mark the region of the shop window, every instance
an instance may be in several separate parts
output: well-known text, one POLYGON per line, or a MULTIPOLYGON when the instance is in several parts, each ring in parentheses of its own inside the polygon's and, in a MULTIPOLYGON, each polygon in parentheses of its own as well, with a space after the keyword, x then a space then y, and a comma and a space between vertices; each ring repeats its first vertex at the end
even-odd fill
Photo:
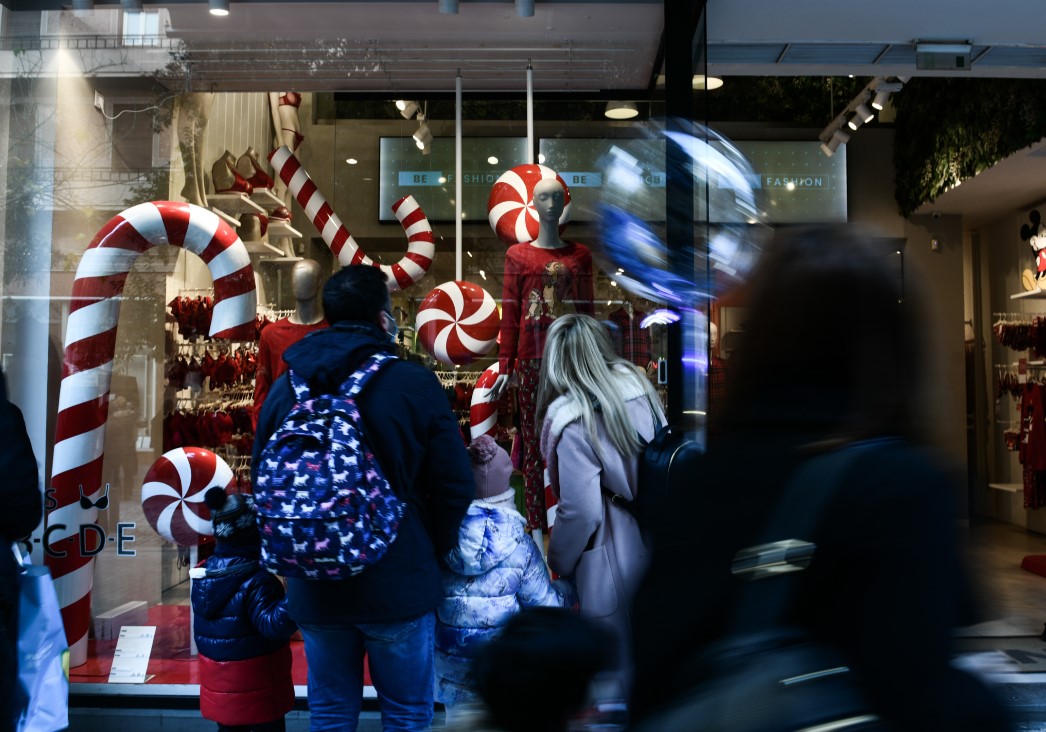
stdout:
POLYGON ((160 13, 156 11, 129 12, 124 12, 123 41, 125 45, 141 46, 157 44, 160 36, 160 13))
POLYGON ((136 172, 153 167, 154 162, 153 111, 142 111, 143 104, 124 104, 112 104, 112 159, 111 170, 115 173, 136 172))

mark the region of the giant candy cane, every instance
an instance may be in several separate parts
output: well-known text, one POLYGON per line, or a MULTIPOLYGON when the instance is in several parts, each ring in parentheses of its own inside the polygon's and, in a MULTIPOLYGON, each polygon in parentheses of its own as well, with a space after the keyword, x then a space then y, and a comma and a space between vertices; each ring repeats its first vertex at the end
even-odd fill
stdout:
POLYGON ((179 246, 200 256, 207 264, 213 279, 215 298, 210 331, 212 336, 244 341, 253 338, 256 310, 255 283, 248 252, 233 230, 210 211, 190 204, 165 201, 137 205, 112 218, 96 235, 84 253, 75 277, 65 341, 65 354, 59 401, 51 483, 56 506, 46 514, 46 559, 54 577, 74 667, 85 662, 87 634, 90 621, 90 593, 93 583, 93 556, 79 547, 80 526, 96 522, 98 508, 81 506, 82 495, 92 504, 100 498, 104 444, 120 299, 129 270, 141 253, 161 244, 179 246))
POLYGON ((269 160, 274 170, 304 210, 342 266, 357 264, 379 266, 388 276, 388 283, 391 291, 406 289, 420 280, 431 265, 435 250, 432 229, 424 213, 413 197, 408 195, 393 205, 392 209, 408 237, 408 252, 398 263, 393 265, 378 265, 365 255, 294 155, 285 145, 270 153, 269 160))

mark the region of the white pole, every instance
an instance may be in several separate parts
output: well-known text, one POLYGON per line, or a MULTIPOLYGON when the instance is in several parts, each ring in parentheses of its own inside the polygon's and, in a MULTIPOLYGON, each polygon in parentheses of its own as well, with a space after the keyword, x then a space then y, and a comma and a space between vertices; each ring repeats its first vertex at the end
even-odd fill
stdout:
POLYGON ((456 78, 455 117, 455 280, 462 280, 462 244, 463 232, 462 209, 462 79, 459 69, 456 78))
POLYGON ((533 69, 530 60, 528 60, 527 73, 527 164, 534 164, 534 122, 533 99, 533 69))

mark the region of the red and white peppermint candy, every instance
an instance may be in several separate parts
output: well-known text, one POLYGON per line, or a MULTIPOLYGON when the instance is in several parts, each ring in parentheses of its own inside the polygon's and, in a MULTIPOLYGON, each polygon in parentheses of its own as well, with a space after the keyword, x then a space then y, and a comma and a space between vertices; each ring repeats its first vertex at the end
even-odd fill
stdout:
POLYGON ((311 220, 341 265, 362 264, 380 267, 387 274, 390 292, 405 289, 420 281, 430 267, 435 251, 432 229, 420 206, 413 197, 408 195, 395 203, 392 209, 408 237, 408 252, 398 263, 393 265, 379 265, 365 255, 289 148, 282 146, 270 154, 269 159, 273 168, 311 220))
POLYGON ((196 544, 201 536, 213 536, 209 507, 203 502, 206 491, 212 487, 221 487, 228 492, 235 481, 232 471, 222 458, 205 448, 189 447, 169 451, 156 460, 147 473, 142 489, 142 509, 149 523, 167 541, 184 546, 196 544))
POLYGON ((499 374, 499 363, 494 363, 481 374, 476 383, 473 392, 470 405, 470 428, 471 440, 483 435, 496 436, 497 429, 498 401, 493 399, 491 395, 492 388, 499 374))
POLYGON ((500 240, 507 244, 526 243, 536 240, 540 226, 540 222, 533 203, 534 186, 541 180, 554 178, 560 182, 564 191, 564 209, 559 221, 560 234, 565 228, 570 216, 570 192, 565 182, 553 169, 537 164, 525 164, 513 168, 499 177, 492 188, 488 201, 488 221, 500 240))
POLYGON ((85 662, 90 614, 90 592, 93 582, 93 555, 65 548, 65 540, 78 534, 80 525, 95 523, 98 509, 81 507, 80 496, 99 496, 112 372, 121 297, 128 273, 141 253, 163 243, 190 250, 206 262, 215 285, 210 335, 235 340, 253 340, 256 314, 255 280, 248 252, 232 228, 207 209, 180 202, 160 201, 136 205, 111 219, 93 238, 83 255, 74 280, 65 340, 65 353, 57 417, 51 484, 56 505, 46 513, 48 543, 53 549, 44 556, 54 578, 74 667, 85 662))
POLYGON ((500 316, 494 299, 483 287, 466 281, 449 281, 438 286, 428 293, 420 305, 416 320, 418 336, 424 348, 439 361, 447 365, 465 365, 486 354, 494 347, 500 325, 500 316))

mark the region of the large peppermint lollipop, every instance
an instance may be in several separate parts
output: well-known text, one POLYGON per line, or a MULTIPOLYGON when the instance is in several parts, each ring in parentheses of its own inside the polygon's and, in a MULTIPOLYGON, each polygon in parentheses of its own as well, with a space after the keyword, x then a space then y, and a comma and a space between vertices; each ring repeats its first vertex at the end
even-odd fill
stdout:
POLYGON ((481 286, 465 281, 449 281, 438 286, 428 293, 421 303, 416 320, 416 327, 419 339, 426 350, 442 363, 453 366, 465 365, 490 352, 495 345, 500 325, 500 318, 494 298, 481 286))
POLYGON ((561 183, 565 195, 563 212, 560 217, 560 234, 565 229, 570 217, 570 193, 565 181, 553 169, 537 164, 527 164, 514 167, 499 177, 492 188, 488 201, 488 220, 498 237, 507 244, 527 243, 536 240, 541 225, 533 205, 534 186, 541 180, 555 178, 561 183))
POLYGON ((195 545, 200 536, 213 536, 209 510, 204 499, 208 489, 218 487, 228 490, 235 481, 232 470, 217 454, 203 448, 189 447, 175 449, 164 454, 152 465, 146 475, 142 491, 143 512, 152 527, 165 539, 178 545, 195 545))

